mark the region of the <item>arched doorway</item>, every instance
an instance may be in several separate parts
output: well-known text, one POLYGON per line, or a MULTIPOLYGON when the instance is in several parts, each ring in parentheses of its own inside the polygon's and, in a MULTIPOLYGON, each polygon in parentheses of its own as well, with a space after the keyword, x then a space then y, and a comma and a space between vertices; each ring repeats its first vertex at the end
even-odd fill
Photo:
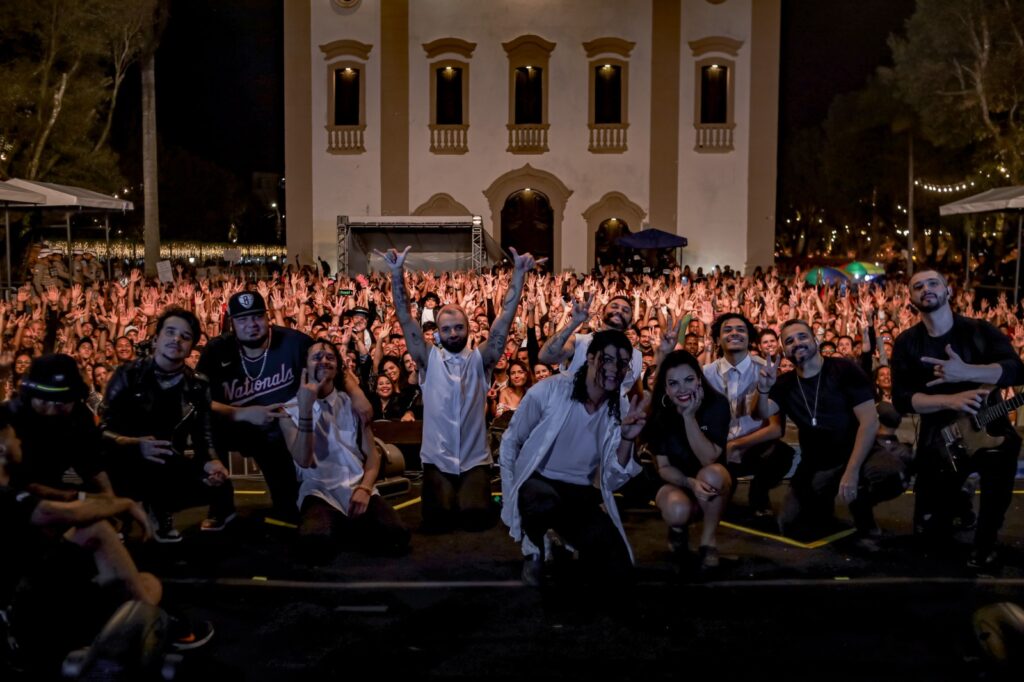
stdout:
POLYGON ((501 247, 506 251, 512 246, 520 253, 531 253, 536 259, 549 258, 546 267, 551 268, 554 258, 554 213, 548 197, 542 192, 530 188, 526 188, 515 192, 508 196, 501 211, 501 247))
POLYGON ((601 222, 594 235, 594 267, 599 269, 608 264, 618 269, 624 266, 624 259, 628 254, 617 245, 618 239, 631 233, 629 226, 624 220, 613 217, 601 222))

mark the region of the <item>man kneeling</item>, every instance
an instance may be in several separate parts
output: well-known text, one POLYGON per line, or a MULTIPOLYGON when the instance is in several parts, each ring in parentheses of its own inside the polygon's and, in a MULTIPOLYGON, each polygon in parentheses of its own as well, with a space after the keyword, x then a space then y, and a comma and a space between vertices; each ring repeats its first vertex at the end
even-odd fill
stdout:
POLYGON ((335 383, 341 355, 330 341, 318 340, 310 347, 296 398, 284 406, 290 418, 280 421, 299 479, 299 551, 303 559, 315 563, 325 563, 333 557, 336 548, 335 535, 344 540, 351 540, 367 551, 383 554, 400 554, 408 548, 410 536, 394 509, 384 501, 374 487, 381 461, 368 421, 362 418, 354 403, 368 404, 355 376, 349 372, 344 373, 344 391, 336 390, 335 383))
POLYGON ((625 416, 619 417, 627 405, 619 390, 630 366, 632 347, 621 330, 605 330, 595 334, 586 354, 586 364, 573 374, 562 374, 535 385, 526 393, 503 437, 500 452, 503 503, 502 518, 514 540, 521 541, 526 560, 523 571, 523 581, 534 586, 541 582, 544 535, 552 528, 575 547, 592 572, 615 578, 629 575, 633 556, 612 494, 641 470, 632 456, 633 442, 645 424, 645 411, 636 398, 625 416))

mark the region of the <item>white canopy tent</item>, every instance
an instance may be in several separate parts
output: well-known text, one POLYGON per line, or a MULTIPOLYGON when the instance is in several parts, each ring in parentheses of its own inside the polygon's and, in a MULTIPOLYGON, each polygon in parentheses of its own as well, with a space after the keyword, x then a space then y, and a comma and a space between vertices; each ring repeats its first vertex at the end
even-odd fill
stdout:
MULTIPOLYGON (((1008 212, 1013 211, 1018 213, 1017 247, 1018 256, 1021 252, 1022 229, 1024 225, 1024 186, 1014 186, 993 189, 940 206, 940 216, 963 214, 968 215, 980 213, 1003 211, 1008 212)), ((1015 272, 1014 295, 1014 302, 1019 301, 1020 271, 1020 266, 1017 262, 1015 272)), ((971 232, 967 231, 967 257, 964 264, 967 269, 967 276, 966 281, 970 281, 969 273, 970 265, 970 242, 971 232)))
POLYGON ((0 203, 4 208, 4 216, 6 251, 6 277, 8 290, 12 287, 10 227, 9 215, 11 206, 22 207, 38 205, 46 203, 46 198, 41 194, 31 191, 0 181, 0 203))
MULTIPOLYGON (((90 210, 104 213, 104 222, 105 234, 109 255, 109 213, 113 211, 123 212, 135 209, 132 202, 78 187, 17 179, 11 179, 6 183, 17 188, 41 195, 46 199, 38 208, 65 208, 65 220, 67 235, 67 254, 69 271, 72 264, 71 215, 77 211, 90 210)), ((107 258, 108 276, 110 275, 110 257, 107 258)))

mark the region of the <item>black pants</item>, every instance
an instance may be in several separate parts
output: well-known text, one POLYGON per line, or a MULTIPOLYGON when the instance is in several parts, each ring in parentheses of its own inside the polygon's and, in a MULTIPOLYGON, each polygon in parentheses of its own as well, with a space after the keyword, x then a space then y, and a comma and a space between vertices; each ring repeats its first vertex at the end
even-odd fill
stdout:
POLYGON ((446 474, 432 464, 423 464, 422 511, 424 527, 428 530, 448 530, 459 527, 472 531, 481 531, 492 527, 496 521, 496 514, 491 498, 490 465, 477 466, 459 475, 446 474))
POLYGON ((1010 435, 999 448, 980 451, 962 461, 958 471, 952 471, 944 456, 933 450, 920 448, 915 459, 917 474, 915 486, 915 529, 937 537, 948 537, 952 532, 953 518, 958 508, 957 501, 965 479, 973 472, 980 473, 980 504, 974 542, 976 548, 987 551, 994 545, 1012 499, 1018 459, 1021 443, 1020 438, 1010 435))
POLYGON ((609 516, 601 509, 602 499, 600 491, 591 486, 581 486, 546 478, 535 473, 521 487, 518 494, 518 503, 523 531, 537 547, 543 548, 545 535, 549 529, 553 529, 578 550, 581 561, 585 561, 591 572, 610 578, 628 578, 633 571, 627 548, 621 535, 609 516))
POLYGON ((795 451, 791 446, 779 440, 757 444, 743 452, 741 462, 737 463, 727 463, 726 467, 734 481, 743 476, 753 476, 749 487, 748 502, 750 508, 756 510, 771 509, 769 494, 771 489, 779 485, 792 466, 795 451))
POLYGON ((118 453, 113 457, 108 470, 114 490, 120 495, 148 504, 157 512, 173 512, 194 506, 210 504, 210 515, 224 518, 234 512, 234 489, 229 479, 219 486, 209 486, 202 482, 208 476, 203 468, 204 462, 197 459, 177 455, 165 458, 163 465, 149 460, 136 453, 118 453))
MULTIPOLYGON (((827 527, 834 518, 834 503, 846 467, 846 463, 828 468, 815 468, 813 457, 805 454, 791 481, 789 491, 779 520, 781 529, 784 534, 811 532, 827 527)), ((887 448, 875 446, 861 466, 857 498, 848 505, 858 531, 867 531, 875 529, 873 507, 880 503, 898 497, 905 489, 904 475, 905 464, 899 457, 887 448)))
POLYGON ((260 442, 248 442, 238 448, 243 456, 252 457, 259 467, 271 496, 272 508, 271 514, 277 519, 293 523, 298 519, 296 510, 299 487, 293 459, 282 439, 273 439, 260 442))
POLYGON ((297 549, 302 559, 314 563, 325 563, 333 557, 338 546, 350 544, 367 553, 393 556, 403 553, 409 545, 410 533, 403 525, 396 511, 378 495, 372 495, 365 513, 355 518, 350 518, 316 496, 307 496, 303 501, 300 517, 297 549))

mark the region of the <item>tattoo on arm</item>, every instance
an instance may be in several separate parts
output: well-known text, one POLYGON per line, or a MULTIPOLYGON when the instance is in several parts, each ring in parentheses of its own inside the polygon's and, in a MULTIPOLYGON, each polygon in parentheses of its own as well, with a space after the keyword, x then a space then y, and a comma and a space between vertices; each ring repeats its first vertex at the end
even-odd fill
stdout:
POLYGON ((483 352, 483 358, 485 369, 489 373, 503 352, 510 328, 514 318, 523 289, 523 276, 514 276, 504 302, 501 314, 495 321, 491 328, 487 344, 483 352))
POLYGON ((395 272, 392 277, 392 290, 395 309, 405 337, 408 350, 417 364, 425 371, 428 354, 421 327, 412 318, 409 312, 403 272, 395 272))
POLYGON ((570 324, 559 330, 548 339, 543 346, 539 355, 541 360, 550 364, 558 363, 564 361, 568 355, 565 349, 565 347, 577 327, 575 323, 570 322, 570 324))

